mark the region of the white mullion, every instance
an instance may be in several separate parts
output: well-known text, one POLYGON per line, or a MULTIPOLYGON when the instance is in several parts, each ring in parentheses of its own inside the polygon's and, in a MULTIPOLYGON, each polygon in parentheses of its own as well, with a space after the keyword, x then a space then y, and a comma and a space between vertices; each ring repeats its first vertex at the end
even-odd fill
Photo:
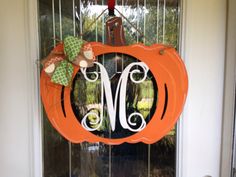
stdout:
MULTIPOLYGON (((104 36, 105 34, 104 32, 105 28, 104 30, 104 25, 103 25, 105 22, 105 18, 103 14, 102 19, 102 43, 104 44, 105 41, 104 36)), ((104 56, 103 54, 102 61, 103 66, 104 64, 104 56)), ((104 0, 102 0, 102 8, 104 5, 104 0)))
MULTIPOLYGON (((79 16, 80 22, 80 34, 82 34, 83 34, 83 30, 82 21, 82 4, 81 0, 80 1, 80 12, 79 16)), ((81 35, 81 39, 84 37, 81 35)))
MULTIPOLYGON (((72 177, 72 144, 69 140, 68 145, 69 143, 69 177, 72 177)), ((75 26, 75 0, 72 0, 72 6, 73 20, 73 35, 75 36, 76 35, 75 26)))
POLYGON ((157 0, 157 10, 156 14, 157 12, 156 26, 157 31, 156 34, 157 35, 156 40, 157 44, 159 41, 159 22, 160 8, 160 0, 157 0))
POLYGON ((75 16, 75 0, 72 0, 73 12, 73 34, 75 37, 76 33, 76 29, 75 16))
MULTIPOLYGON (((144 11, 144 25, 143 34, 144 38, 143 36, 143 40, 144 46, 146 42, 145 38, 146 34, 146 11, 144 11)), ((146 0, 144 0, 144 10, 146 10, 147 9, 146 4, 146 0)))
MULTIPOLYGON (((116 72, 114 73, 118 73, 118 64, 117 53, 115 53, 115 68, 116 72)), ((116 0, 115 2, 115 6, 118 7, 118 4, 116 0)), ((121 8, 122 8, 122 7, 121 6, 121 8)))
MULTIPOLYGON (((68 160, 69 158, 69 177, 72 177, 72 144, 69 140, 68 142, 69 156, 68 160)), ((76 35, 75 28, 75 0, 72 0, 72 11, 73 15, 72 13, 73 25, 73 33, 74 37, 76 35)), ((60 30, 61 35, 60 37, 62 40, 62 29, 60 29, 61 31, 60 30)), ((60 26, 62 26, 61 22, 61 18, 60 21, 60 26)), ((59 3, 60 5, 61 8, 61 2, 59 3)))
MULTIPOLYGON (((124 58, 123 60, 124 56, 122 53, 121 59, 121 63, 122 67, 121 68, 121 73, 123 71, 124 67, 124 58)), ((124 13, 124 0, 122 0, 121 4, 122 3, 121 5, 121 10, 123 15, 124 13)), ((127 16, 127 18, 128 18, 128 17, 127 16)), ((123 28, 124 30, 124 27, 123 28)), ((125 37, 125 34, 124 35, 125 37)), ((125 42, 126 42, 126 41, 125 40, 125 42)))
POLYGON ((72 177, 72 144, 69 140, 68 142, 69 148, 69 177, 72 177))
MULTIPOLYGON (((139 28, 139 10, 140 12, 139 0, 137 0, 137 18, 136 27, 137 27, 136 31, 137 37, 136 41, 138 44, 139 40, 139 30, 138 32, 139 28), (137 29, 138 29, 138 30, 137 31, 137 29)), ((138 66, 136 66, 136 69, 138 69, 138 66)), ((137 59, 136 60, 137 62, 137 59)))
POLYGON ((52 20, 53 26, 52 24, 53 28, 53 42, 55 48, 56 45, 56 37, 55 24, 55 4, 54 0, 52 0, 52 20))
MULTIPOLYGON (((148 146, 148 152, 147 157, 148 155, 147 168, 147 174, 148 172, 147 176, 150 177, 150 162, 151 164, 150 160, 151 152, 150 153, 151 149, 151 145, 150 144, 146 145, 148 146)), ((145 41, 146 31, 146 14, 144 11, 144 25, 143 32, 144 36, 143 34, 144 38, 143 36, 143 42, 145 46, 146 40, 145 41)), ((147 9, 147 5, 146 0, 144 0, 144 9, 147 9)), ((148 96, 150 92, 149 93, 149 88, 148 91, 148 96)))
POLYGON ((163 39, 162 37, 162 42, 164 45, 165 41, 165 25, 166 11, 166 0, 164 0, 163 9, 163 37, 162 35, 163 39))
MULTIPOLYGON (((151 146, 152 145, 148 144, 148 177, 152 176, 151 175, 151 146)), ((150 89, 148 89, 148 90, 149 100, 150 98, 150 89)), ((151 108, 150 108, 150 104, 148 101, 148 105, 150 109, 149 109, 149 113, 151 108)), ((148 120, 150 121, 150 116, 148 116, 148 120)))
MULTIPOLYGON (((69 140, 68 145, 69 143, 69 177, 72 177, 72 144, 69 140)), ((72 0, 73 15, 73 35, 75 36, 76 35, 75 20, 75 0, 72 0)))
POLYGON ((62 40, 62 18, 61 5, 61 0, 59 0, 59 24, 60 36, 60 40, 62 40))
MULTIPOLYGON (((112 159, 111 158, 112 151, 111 153, 111 145, 107 145, 109 146, 109 156, 108 171, 108 177, 111 177, 112 172, 111 174, 112 167, 111 162, 112 159)), ((104 45, 105 41, 105 37, 104 39, 105 32, 104 32, 105 30, 104 25, 102 25, 102 42, 104 45)), ((103 54, 102 59, 102 65, 106 64, 105 63, 105 58, 103 54)), ((102 24, 106 24, 105 23, 105 18, 103 14, 102 19, 102 24)), ((102 0, 102 8, 104 5, 104 0, 102 0)), ((110 136, 110 126, 109 128, 109 138, 110 136)), ((100 98, 103 99, 105 98, 100 98)))
MULTIPOLYGON (((96 42, 98 42, 98 21, 96 21, 95 25, 97 25, 95 26, 95 30, 97 30, 95 31, 95 35, 96 35, 96 42)), ((97 4, 97 0, 95 0, 95 6, 99 5, 97 4)), ((95 15, 95 18, 96 18, 96 15, 95 15)), ((95 13, 95 14, 97 14, 95 13)))
MULTIPOLYGON (((82 9, 82 4, 81 0, 79 2, 79 18, 80 22, 79 20, 80 24, 80 30, 79 34, 84 34, 83 33, 82 24, 82 11, 81 13, 82 9)), ((80 149, 83 151, 85 147, 83 146, 87 146, 87 143, 85 142, 83 143, 82 143, 79 145, 83 148, 80 149)), ((83 37, 84 36, 80 35, 81 40, 83 37)), ((80 161, 83 160, 80 155, 80 161)), ((80 167, 82 167, 82 164, 80 164, 80 167)))
MULTIPOLYGON (((139 7, 140 9, 139 4, 139 0, 137 0, 137 17, 136 26, 138 30, 139 28, 139 9, 140 11, 139 7)), ((137 37, 136 41, 138 44, 139 40, 139 34, 137 30, 136 29, 137 37)))
MULTIPOLYGON (((98 42, 98 19, 95 24, 95 30, 96 42, 98 42)), ((95 6, 98 6, 98 4, 97 0, 95 0, 95 6)), ((98 67, 96 64, 96 70, 98 73, 98 67)), ((96 19, 97 15, 95 12, 95 17, 96 19)))

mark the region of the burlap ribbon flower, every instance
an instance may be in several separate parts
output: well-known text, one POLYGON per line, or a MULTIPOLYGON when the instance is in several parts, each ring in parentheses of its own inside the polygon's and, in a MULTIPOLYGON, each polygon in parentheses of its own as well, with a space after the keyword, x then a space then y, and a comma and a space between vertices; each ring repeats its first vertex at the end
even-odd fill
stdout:
POLYGON ((76 37, 71 36, 67 36, 69 37, 66 37, 63 43, 59 43, 51 52, 42 62, 44 70, 51 78, 51 82, 65 86, 66 86, 70 85, 74 69, 73 64, 78 66, 81 67, 92 67, 95 60, 94 54, 91 45, 83 40, 76 37))

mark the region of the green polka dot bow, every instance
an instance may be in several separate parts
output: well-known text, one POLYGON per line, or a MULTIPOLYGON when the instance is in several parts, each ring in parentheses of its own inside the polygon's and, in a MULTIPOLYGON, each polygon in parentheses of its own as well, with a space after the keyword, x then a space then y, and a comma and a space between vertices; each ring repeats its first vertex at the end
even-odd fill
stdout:
POLYGON ((74 68, 72 63, 76 58, 80 52, 81 49, 84 43, 84 41, 83 40, 76 37, 70 36, 69 36, 64 39, 64 42, 62 47, 58 47, 58 46, 53 50, 47 59, 47 63, 51 63, 49 64, 45 64, 45 72, 51 76, 51 82, 65 86, 66 86, 70 85, 72 78, 74 68), (62 59, 55 60, 55 57, 59 58, 61 57, 62 59), (52 61, 57 61, 53 63, 52 61))

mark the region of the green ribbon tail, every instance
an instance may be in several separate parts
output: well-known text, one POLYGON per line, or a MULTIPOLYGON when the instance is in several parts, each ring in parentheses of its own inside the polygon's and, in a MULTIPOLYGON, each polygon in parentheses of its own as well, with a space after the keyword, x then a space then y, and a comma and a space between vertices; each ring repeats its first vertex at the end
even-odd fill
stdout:
POLYGON ((55 71, 52 76, 51 79, 52 82, 58 84, 65 86, 68 86, 71 82, 73 74, 73 72, 74 68, 72 64, 66 60, 62 60, 64 61, 61 61, 55 70, 55 71))

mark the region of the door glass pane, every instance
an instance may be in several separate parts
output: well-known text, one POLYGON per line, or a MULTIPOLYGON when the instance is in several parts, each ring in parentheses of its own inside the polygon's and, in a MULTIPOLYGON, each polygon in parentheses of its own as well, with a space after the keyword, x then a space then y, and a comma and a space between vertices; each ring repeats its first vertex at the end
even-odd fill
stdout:
MULTIPOLYGON (((43 115, 43 129, 44 177, 145 177, 171 177, 175 176, 176 148, 176 131, 174 129, 160 141, 151 145, 147 145, 142 143, 132 144, 125 143, 120 145, 113 146, 100 143, 87 143, 73 144, 67 141, 55 131, 47 119, 46 114, 43 115)), ((105 0, 39 0, 39 14, 40 34, 41 58, 45 57, 56 43, 56 39, 62 39, 68 35, 79 35, 83 32, 83 39, 89 41, 105 42, 105 30, 104 23, 106 20, 106 15, 101 17, 93 26, 88 27, 98 15, 106 8, 107 1, 105 0)), ((179 0, 117 0, 116 8, 133 24, 141 31, 142 35, 127 21, 123 19, 126 41, 127 45, 141 42, 150 45, 154 43, 164 43, 178 48, 179 28, 179 0)), ((88 109, 89 105, 96 105, 98 101, 95 95, 99 92, 99 81, 93 84, 89 84, 85 82, 80 82, 76 86, 76 80, 72 92, 74 96, 73 104, 75 109, 80 110, 76 113, 82 114, 84 110, 88 109), (75 88, 79 88, 85 92, 84 96, 79 98, 75 88), (98 90, 94 95, 93 89, 98 90)), ((137 109, 146 115, 147 122, 152 116, 148 114, 154 99, 151 77, 150 75, 150 80, 145 82, 141 87, 133 86, 134 92, 130 93, 135 95, 137 90, 141 95, 140 99, 133 100, 130 109, 137 109)), ((109 63, 106 59, 107 56, 100 56, 99 62, 110 68, 109 75, 113 78, 113 82, 116 82, 116 78, 131 61, 136 60, 131 57, 117 54, 123 60, 115 60, 109 63)), ((101 136, 126 136, 125 132, 121 132, 117 135, 111 135, 104 124, 104 128, 97 133, 101 136)), ((121 16, 117 11, 116 16, 121 16)))

